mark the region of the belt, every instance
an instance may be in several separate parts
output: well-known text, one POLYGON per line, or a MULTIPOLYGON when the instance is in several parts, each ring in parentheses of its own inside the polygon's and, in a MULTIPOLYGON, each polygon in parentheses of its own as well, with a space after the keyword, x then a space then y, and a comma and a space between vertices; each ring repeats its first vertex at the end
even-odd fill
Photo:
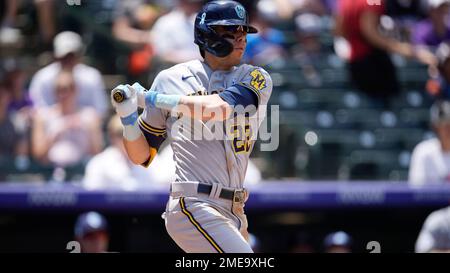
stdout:
MULTIPOLYGON (((226 189, 222 189, 220 193, 219 197, 224 199, 233 200, 234 195, 235 191, 226 189)), ((203 184, 199 184, 197 189, 198 193, 202 193, 209 194, 211 193, 212 187, 211 185, 203 184)))
MULTIPOLYGON (((229 200, 236 202, 246 202, 245 198, 246 196, 245 191, 247 190, 243 189, 238 189, 234 190, 222 188, 219 197, 224 199, 229 200)), ((197 187, 196 188, 197 193, 210 194, 213 188, 213 186, 208 184, 198 183, 197 187)))

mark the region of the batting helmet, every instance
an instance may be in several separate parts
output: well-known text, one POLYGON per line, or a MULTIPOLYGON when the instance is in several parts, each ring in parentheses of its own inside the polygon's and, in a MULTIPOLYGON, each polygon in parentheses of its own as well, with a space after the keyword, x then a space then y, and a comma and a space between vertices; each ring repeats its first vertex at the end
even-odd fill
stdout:
POLYGON ((249 25, 249 20, 247 12, 243 6, 239 3, 234 1, 220 0, 217 0, 206 3, 197 15, 195 21, 195 42, 199 47, 200 49, 205 50, 218 57, 224 57, 230 54, 233 50, 233 45, 228 41, 217 34, 213 28, 213 26, 242 26, 246 29, 247 33, 257 33, 257 29, 249 25))

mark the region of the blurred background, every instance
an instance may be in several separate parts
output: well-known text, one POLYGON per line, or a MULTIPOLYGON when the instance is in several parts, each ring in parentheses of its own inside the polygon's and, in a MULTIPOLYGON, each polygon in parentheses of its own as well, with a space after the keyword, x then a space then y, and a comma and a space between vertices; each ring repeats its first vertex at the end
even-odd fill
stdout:
MULTIPOLYGON (((370 252, 373 240, 382 252, 447 251, 450 246, 450 162, 450 46, 450 1, 442 0, 245 0, 240 2, 246 7, 259 34, 249 36, 244 62, 263 67, 271 74, 274 86, 270 104, 279 106, 280 121, 270 126, 279 126, 280 145, 274 152, 261 152, 257 144, 252 154, 245 185, 250 189, 250 199, 246 206, 254 250, 265 252, 370 252)), ((125 155, 121 140, 121 125, 110 106, 109 91, 118 84, 138 81, 148 88, 158 72, 174 64, 201 57, 193 41, 194 17, 204 1, 198 0, 4 0, 0 5, 0 252, 70 252, 73 241, 78 241, 85 252, 181 252, 167 235, 161 218, 174 170, 170 145, 164 144, 157 157, 148 169, 132 165, 125 155)))

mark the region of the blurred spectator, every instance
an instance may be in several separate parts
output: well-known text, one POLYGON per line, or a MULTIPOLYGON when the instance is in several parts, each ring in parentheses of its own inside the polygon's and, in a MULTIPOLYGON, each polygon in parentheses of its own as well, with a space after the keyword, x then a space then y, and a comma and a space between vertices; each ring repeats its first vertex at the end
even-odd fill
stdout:
POLYGON ((315 68, 315 64, 323 61, 324 55, 322 54, 322 48, 320 38, 320 33, 325 30, 322 24, 321 18, 319 16, 312 13, 304 13, 298 15, 295 19, 296 32, 295 32, 297 43, 291 50, 291 54, 295 60, 299 63, 302 72, 309 85, 314 86, 320 86, 322 82, 320 72, 315 68))
POLYGON ((118 6, 113 25, 113 33, 116 38, 129 44, 135 46, 143 46, 149 44, 150 40, 150 31, 151 27, 159 15, 157 8, 144 0, 140 0, 136 1, 120 1, 118 6))
MULTIPOLYGON (((10 91, 3 81, 3 76, 0 75, 0 165, 5 166, 11 166, 12 163, 16 169, 22 170, 28 167, 29 163, 29 148, 28 127, 24 124, 24 120, 20 120, 19 115, 14 115, 8 110, 12 100, 12 95, 10 91)), ((0 179, 4 179, 4 173, 0 173, 0 179)), ((3 74, 1 70, 0 74, 3 74)))
POLYGON ((54 105, 57 100, 54 88, 54 84, 57 77, 61 70, 65 70, 72 71, 75 84, 78 90, 76 98, 77 106, 89 106, 94 108, 99 116, 104 116, 108 108, 106 93, 102 77, 98 70, 80 62, 83 51, 83 45, 81 37, 77 33, 66 31, 58 34, 54 40, 54 55, 56 61, 38 71, 33 77, 30 84, 30 95, 35 107, 39 108, 54 105))
POLYGON ((258 29, 258 34, 247 36, 247 45, 244 57, 245 62, 251 63, 256 65, 263 66, 280 59, 285 59, 287 56, 287 52, 283 47, 286 42, 283 33, 272 26, 276 23, 277 18, 273 18, 272 12, 262 5, 264 1, 259 1, 257 5, 257 13, 254 21, 253 22, 254 26, 258 29))
POLYGON ((4 71, 4 80, 5 86, 11 94, 11 101, 8 107, 8 111, 13 113, 18 112, 30 112, 33 104, 29 96, 28 92, 25 88, 26 75, 20 60, 12 58, 5 58, 2 63, 2 67, 4 71))
POLYGON ((263 12, 268 15, 274 20, 282 22, 283 21, 292 20, 296 14, 307 13, 311 13, 320 16, 325 16, 330 14, 335 8, 336 4, 336 0, 257 0, 257 9, 263 12))
POLYGON ((337 0, 323 0, 323 3, 326 9, 327 13, 328 14, 330 15, 335 14, 337 7, 337 0))
POLYGON ((436 51, 436 56, 438 61, 437 70, 436 76, 432 75, 431 76, 426 85, 426 89, 429 94, 433 97, 437 99, 441 99, 450 100, 450 48, 449 44, 445 43, 441 43, 436 51))
POLYGON ((324 240, 323 244, 325 253, 351 253, 352 251, 352 239, 350 235, 343 231, 337 231, 339 232, 334 232, 327 235, 324 240))
POLYGON ((84 163, 90 157, 101 151, 103 139, 101 128, 101 121, 95 110, 90 107, 77 105, 77 95, 78 91, 72 73, 68 71, 62 71, 57 76, 54 82, 54 95, 56 103, 51 106, 39 108, 34 119, 32 138, 32 147, 33 155, 43 163, 50 163, 56 166, 65 167, 84 163))
POLYGON ((83 183, 84 187, 91 190, 100 189, 115 188, 127 190, 133 190, 155 186, 155 184, 167 184, 174 179, 175 167, 171 155, 170 147, 162 150, 154 160, 151 165, 147 168, 133 164, 129 159, 123 146, 122 135, 122 131, 123 127, 118 116, 113 116, 108 123, 108 134, 110 145, 102 152, 94 157, 88 162, 83 183), (169 151, 168 158, 165 154, 169 151), (155 168, 154 164, 158 165, 155 168))
POLYGON ((427 217, 424 223, 416 242, 415 247, 415 253, 438 252, 450 252, 450 207, 446 207, 441 209, 440 209, 433 212, 427 217))
POLYGON ((7 90, 5 86, 0 82, 0 156, 5 160, 9 160, 15 157, 17 144, 18 134, 15 128, 11 118, 8 112, 8 106, 11 100, 11 94, 7 90))
POLYGON ((429 17, 425 19, 419 23, 415 26, 412 39, 414 44, 428 46, 433 48, 433 49, 443 42, 449 41, 450 37, 450 23, 449 18, 450 0, 428 0, 428 11, 429 17))
POLYGON ((151 31, 152 39, 155 50, 155 53, 162 61, 172 63, 178 63, 201 58, 197 45, 193 43, 194 31, 194 25, 195 17, 202 5, 203 1, 201 0, 177 0, 177 6, 170 12, 160 17, 156 22, 151 31))
POLYGON ((19 2, 18 0, 7 0, 5 1, 1 1, 0 6, 0 45, 5 44, 16 44, 19 40, 21 36, 16 24, 17 18, 17 14, 19 2))
POLYGON ((81 249, 80 249, 82 253, 103 253, 108 252, 109 242, 110 238, 109 237, 108 225, 107 221, 104 216, 96 212, 92 211, 90 212, 84 213, 78 216, 75 226, 74 230, 74 234, 75 238, 80 244, 81 249))
POLYGON ((154 51, 151 41, 151 36, 150 32, 151 28, 160 14, 161 10, 150 3, 152 1, 138 0, 134 0, 130 1, 119 1, 112 28, 114 37, 120 41, 124 42, 130 47, 131 51, 128 57, 128 64, 127 73, 132 76, 138 76, 147 71, 151 67, 154 51))
POLYGON ((321 53, 321 45, 319 36, 321 32, 326 31, 321 20, 321 17, 312 13, 302 13, 294 18, 296 29, 297 45, 298 43, 297 51, 294 51, 294 53, 304 53, 311 56, 315 56, 321 53))
POLYGON ((292 6, 289 0, 258 0, 254 1, 248 1, 251 2, 244 6, 250 15, 250 20, 254 25, 254 15, 256 12, 256 17, 258 17, 258 13, 262 13, 265 17, 270 19, 270 21, 274 22, 278 22, 290 20, 292 17, 292 6))
POLYGON ((333 4, 327 3, 327 1, 321 0, 274 0, 279 3, 278 6, 282 5, 289 6, 289 9, 291 12, 290 18, 294 17, 294 14, 307 13, 312 13, 317 15, 322 16, 326 15, 330 9, 331 8, 333 7, 333 4))
POLYGON ((409 172, 409 183, 412 185, 437 184, 450 182, 450 101, 440 101, 435 102, 431 108, 430 115, 431 125, 437 136, 437 137, 422 141, 415 147, 412 155, 409 172))
MULTIPOLYGON (((54 12, 57 8, 55 4, 63 1, 47 0, 34 0, 37 12, 38 21, 40 33, 39 37, 41 38, 44 45, 50 44, 56 33, 56 17, 54 12)), ((66 4, 68 3, 63 3, 66 4)))
POLYGON ((298 232, 292 240, 291 244, 289 247, 289 252, 292 253, 314 253, 315 251, 313 244, 312 239, 310 235, 304 232, 298 232))
MULTIPOLYGON (((73 10, 73 15, 83 25, 82 32, 84 37, 88 37, 88 41, 85 54, 89 59, 89 63, 96 68, 100 70, 102 74, 114 74, 123 73, 123 71, 117 71, 117 68, 124 53, 122 49, 113 34, 113 26, 114 22, 117 18, 116 14, 118 5, 124 2, 128 2, 130 1, 108 0, 96 0, 94 1, 86 1, 82 3, 84 10, 77 6, 73 10), (79 14, 85 15, 85 17, 77 16, 79 14), (80 17, 84 20, 79 19, 80 17)), ((65 28, 65 30, 73 30, 73 28, 65 28)))
POLYGON ((18 0, 4 0, 0 5, 0 27, 3 27, 14 26, 16 21, 18 6, 18 0))
POLYGON ((432 66, 436 64, 435 57, 428 51, 422 48, 415 48, 411 44, 399 41, 383 36, 380 32, 380 18, 385 12, 385 1, 380 0, 380 5, 369 5, 366 0, 339 0, 335 34, 346 39, 350 47, 350 53, 347 60, 352 81, 357 88, 370 95, 385 100, 389 97, 397 94, 400 90, 395 68, 390 58, 389 53, 396 53, 409 58, 415 57, 422 62, 432 66))
POLYGON ((386 2, 386 14, 393 17, 398 18, 405 17, 420 18, 425 16, 426 12, 427 0, 390 0, 386 2))
POLYGON ((1 64, 4 76, 3 82, 4 90, 8 93, 9 101, 7 108, 7 114, 8 118, 12 123, 16 134, 15 145, 11 146, 15 148, 14 157, 16 168, 22 169, 27 167, 29 163, 29 149, 30 145, 29 141, 32 118, 33 114, 32 103, 25 89, 25 74, 18 60, 11 58, 7 58, 1 64))

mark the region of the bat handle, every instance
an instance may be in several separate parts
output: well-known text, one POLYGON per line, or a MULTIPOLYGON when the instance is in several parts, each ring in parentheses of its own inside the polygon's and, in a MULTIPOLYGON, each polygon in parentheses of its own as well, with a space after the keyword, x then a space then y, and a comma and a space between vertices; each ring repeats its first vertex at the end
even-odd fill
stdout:
POLYGON ((121 103, 127 99, 127 97, 126 92, 122 89, 118 88, 113 91, 113 98, 116 103, 121 103))

